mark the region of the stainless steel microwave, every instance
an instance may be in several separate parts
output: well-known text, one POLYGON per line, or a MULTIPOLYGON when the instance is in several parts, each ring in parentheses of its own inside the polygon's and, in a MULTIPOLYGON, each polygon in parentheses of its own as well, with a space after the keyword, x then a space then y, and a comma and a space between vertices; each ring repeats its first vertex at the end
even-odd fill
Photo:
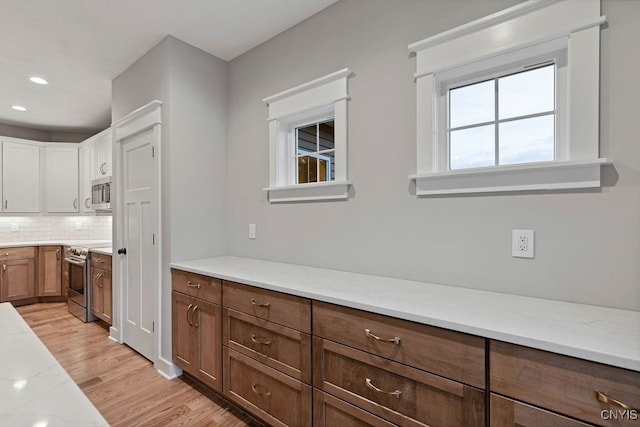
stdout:
POLYGON ((97 179, 92 181, 92 208, 98 211, 111 211, 111 202, 110 204, 111 196, 111 176, 103 178, 97 179))

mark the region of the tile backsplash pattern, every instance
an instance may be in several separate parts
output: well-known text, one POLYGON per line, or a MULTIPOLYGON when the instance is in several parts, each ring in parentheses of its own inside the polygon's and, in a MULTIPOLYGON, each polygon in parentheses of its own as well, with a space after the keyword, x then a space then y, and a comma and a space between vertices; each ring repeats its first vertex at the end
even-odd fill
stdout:
POLYGON ((23 242, 49 240, 112 240, 112 216, 24 216, 22 217, 0 217, 0 243, 23 242))

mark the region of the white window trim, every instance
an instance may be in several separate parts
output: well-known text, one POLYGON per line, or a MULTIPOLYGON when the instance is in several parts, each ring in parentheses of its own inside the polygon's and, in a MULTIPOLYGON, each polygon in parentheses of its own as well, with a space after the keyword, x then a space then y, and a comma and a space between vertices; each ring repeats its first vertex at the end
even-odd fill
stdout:
POLYGON ((263 189, 268 192, 268 199, 270 203, 322 200, 339 200, 348 198, 351 184, 347 178, 347 104, 349 100, 347 82, 352 73, 351 69, 345 68, 338 71, 264 99, 268 106, 269 140, 269 187, 263 189), (295 142, 289 139, 295 128, 313 121, 321 121, 330 117, 334 118, 335 170, 335 180, 326 182, 299 184, 293 184, 295 166, 292 161, 295 156, 295 142))
POLYGON ((417 173, 408 177, 416 181, 416 196, 489 192, 591 188, 600 186, 600 167, 609 161, 599 157, 599 47, 600 27, 605 21, 605 17, 600 15, 600 0, 530 0, 524 3, 409 45, 409 50, 416 54, 417 120, 417 173), (440 144, 442 122, 437 116, 439 97, 438 76, 454 73, 456 68, 496 59, 498 65, 505 55, 513 55, 524 49, 535 49, 542 45, 551 45, 564 40, 567 45, 567 104, 571 107, 567 113, 566 128, 560 130, 565 141, 555 161, 449 171, 440 144))

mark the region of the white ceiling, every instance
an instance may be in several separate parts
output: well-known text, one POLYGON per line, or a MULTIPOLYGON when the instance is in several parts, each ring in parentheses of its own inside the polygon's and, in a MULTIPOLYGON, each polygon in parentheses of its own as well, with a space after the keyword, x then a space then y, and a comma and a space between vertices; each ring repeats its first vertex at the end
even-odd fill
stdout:
POLYGON ((0 0, 0 123, 15 125, 52 132, 94 132, 108 127, 110 123, 111 81, 168 34, 228 61, 258 45, 325 8, 338 0, 0 0), (43 86, 32 83, 27 79, 35 75, 49 80, 49 85, 43 86), (25 113, 9 108, 16 104, 29 108, 25 113))

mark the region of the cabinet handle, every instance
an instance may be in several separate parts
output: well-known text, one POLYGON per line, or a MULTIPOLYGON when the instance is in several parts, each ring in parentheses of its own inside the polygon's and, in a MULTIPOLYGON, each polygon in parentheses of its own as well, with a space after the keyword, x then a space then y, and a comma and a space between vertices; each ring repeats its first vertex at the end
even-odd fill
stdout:
POLYGON ((90 209, 91 207, 89 203, 89 201, 92 199, 89 197, 87 197, 84 202, 85 208, 90 209))
POLYGON ((258 303, 254 300, 256 299, 251 299, 251 304, 258 307, 263 307, 265 308, 270 307, 270 303, 266 302, 267 303, 258 303))
POLYGON ((76 199, 78 198, 74 199, 73 204, 74 209, 78 209, 78 199, 76 199))
POLYGON ((4 204, 4 208, 7 209, 8 207, 8 201, 9 200, 5 199, 4 204))
POLYGON ((271 341, 267 341, 259 340, 257 339, 256 335, 252 335, 251 338, 252 342, 257 344, 266 345, 271 345, 271 341))
POLYGON ((370 378, 366 378, 366 385, 371 389, 378 393, 389 395, 391 395, 399 399, 402 392, 402 391, 396 389, 395 391, 391 392, 380 389, 373 385, 371 380, 370 378))
POLYGON ((595 390, 595 395, 598 401, 614 406, 615 406, 628 410, 635 410, 632 407, 618 400, 612 398, 606 395, 606 393, 595 390))
POLYGON ((6 264, 3 264, 3 272, 6 272, 6 264))
POLYGON ((392 342, 397 345, 399 345, 401 340, 400 337, 395 337, 387 339, 384 339, 372 333, 370 329, 364 329, 365 333, 366 336, 370 338, 374 339, 378 341, 388 342, 392 342))
POLYGON ((60 260, 60 249, 57 249, 56 252, 56 259, 59 260, 60 260))
POLYGON ((200 283, 194 284, 193 285, 191 281, 188 281, 187 284, 187 286, 192 287, 199 289, 200 289, 201 285, 200 283))
MULTIPOLYGON (((195 319, 195 312, 199 310, 199 306, 196 305, 193 309, 192 314, 192 318, 193 326, 197 328, 200 326, 199 321, 197 324, 194 319, 195 319)), ((198 320, 199 318, 199 313, 198 315, 198 320)))
MULTIPOLYGON (((257 394, 261 396, 269 398, 272 395, 270 391, 260 391, 256 388, 260 385, 259 384, 253 383, 251 386, 252 391, 257 394)), ((263 388, 265 387, 261 386, 259 387, 263 387, 263 388)))
POLYGON ((190 304, 189 305, 186 314, 187 321, 189 324, 189 325, 193 326, 193 324, 189 316, 189 314, 194 305, 190 304))
POLYGON ((106 173, 106 162, 102 162, 104 163, 101 163, 100 167, 100 171, 102 175, 105 175, 106 173))
POLYGON ((98 263, 104 263, 104 260, 100 259, 101 258, 96 258, 95 262, 98 263))

